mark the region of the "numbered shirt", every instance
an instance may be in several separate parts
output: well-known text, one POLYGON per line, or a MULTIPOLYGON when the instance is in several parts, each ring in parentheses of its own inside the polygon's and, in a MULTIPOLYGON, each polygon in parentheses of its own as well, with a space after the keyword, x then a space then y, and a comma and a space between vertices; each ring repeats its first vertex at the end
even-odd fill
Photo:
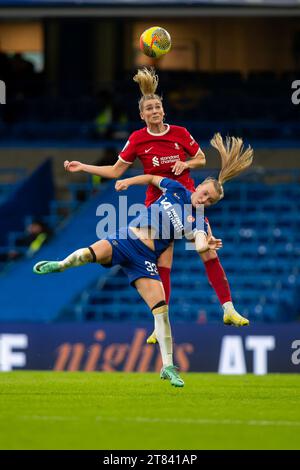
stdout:
MULTIPOLYGON (((159 134, 151 133, 146 127, 132 133, 122 151, 120 152, 119 159, 124 162, 130 165, 138 158, 142 162, 145 174, 149 174, 161 176, 176 180, 189 190, 194 192, 194 181, 190 176, 189 170, 185 170, 181 175, 175 176, 172 172, 172 166, 178 161, 185 161, 189 158, 195 157, 199 150, 199 145, 184 127, 169 125, 167 123, 165 131, 159 134)), ((161 190, 150 184, 147 190, 145 203, 147 207, 161 196, 161 190)))
POLYGON ((155 249, 158 256, 165 250, 174 239, 180 239, 184 236, 189 240, 193 240, 197 232, 201 231, 207 233, 207 223, 204 217, 204 211, 203 207, 197 208, 192 207, 191 198, 191 192, 186 189, 181 183, 164 177, 160 182, 160 187, 162 194, 159 199, 132 221, 130 225, 137 227, 151 227, 155 233, 155 249))

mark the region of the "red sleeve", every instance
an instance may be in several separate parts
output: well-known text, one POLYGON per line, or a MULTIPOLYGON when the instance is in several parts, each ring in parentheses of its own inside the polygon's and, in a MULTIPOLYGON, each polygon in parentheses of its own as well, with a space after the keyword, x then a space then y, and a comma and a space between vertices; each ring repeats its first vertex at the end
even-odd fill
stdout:
POLYGON ((137 156, 135 148, 136 148, 135 141, 133 133, 129 138, 124 147, 121 151, 118 158, 125 163, 132 164, 137 156))
POLYGON ((190 154, 190 157, 194 157, 198 152, 200 148, 198 144, 187 130, 186 128, 183 128, 182 142, 181 142, 184 149, 189 156, 190 154))

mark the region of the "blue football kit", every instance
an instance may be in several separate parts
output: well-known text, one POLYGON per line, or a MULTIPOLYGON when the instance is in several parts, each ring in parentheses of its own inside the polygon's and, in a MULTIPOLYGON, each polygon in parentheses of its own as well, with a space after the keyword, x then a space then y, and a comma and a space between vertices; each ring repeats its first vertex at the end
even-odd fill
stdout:
POLYGON ((145 207, 141 214, 132 221, 128 227, 123 227, 113 234, 108 236, 107 239, 112 246, 112 262, 108 265, 102 265, 105 267, 111 267, 116 265, 120 265, 128 277, 131 285, 139 278, 143 277, 160 280, 160 278, 157 268, 157 260, 163 251, 165 251, 173 240, 180 239, 184 236, 189 240, 193 240, 197 232, 201 231, 207 233, 207 222, 205 221, 203 207, 193 208, 191 201, 191 192, 186 189, 183 185, 176 181, 168 178, 162 178, 159 184, 162 194, 160 198, 148 208, 145 207), (130 227, 135 227, 139 228, 148 227, 152 229, 152 237, 154 244, 154 251, 144 244, 140 239, 135 236, 130 227))

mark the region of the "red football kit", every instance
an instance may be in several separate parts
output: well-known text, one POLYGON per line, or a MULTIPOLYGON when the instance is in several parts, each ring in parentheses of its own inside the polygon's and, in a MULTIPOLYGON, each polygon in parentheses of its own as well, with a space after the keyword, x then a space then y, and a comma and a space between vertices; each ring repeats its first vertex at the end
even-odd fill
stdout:
MULTIPOLYGON (((146 127, 132 133, 122 151, 120 152, 119 159, 125 163, 132 164, 137 157, 143 163, 144 174, 151 174, 170 178, 178 181, 191 191, 195 191, 194 181, 190 176, 189 170, 182 171, 181 175, 177 176, 172 172, 172 166, 178 161, 186 161, 187 157, 194 158, 198 152, 199 146, 185 128, 168 124, 166 130, 159 134, 151 133, 146 127)), ((214 289, 222 305, 232 300, 229 285, 224 271, 218 257, 204 262, 205 269, 210 283, 214 289)), ((166 298, 166 302, 169 303, 170 291, 170 269, 162 266, 158 266, 159 273, 164 287, 166 298)), ((147 189, 145 204, 147 207, 157 200, 162 193, 156 186, 149 185, 147 189)))
MULTIPOLYGON (((164 132, 157 134, 150 132, 147 127, 134 132, 130 136, 122 151, 120 152, 119 159, 125 163, 132 164, 136 158, 139 158, 144 167, 144 174, 151 174, 170 178, 178 181, 191 191, 195 191, 194 181, 190 176, 189 169, 185 170, 177 177, 172 171, 172 167, 177 161, 181 161, 185 162, 187 158, 192 158, 196 156, 200 147, 186 129, 182 127, 166 124, 167 128, 164 132)), ((145 204, 148 207, 159 198, 162 193, 156 186, 149 185, 147 189, 145 204)))

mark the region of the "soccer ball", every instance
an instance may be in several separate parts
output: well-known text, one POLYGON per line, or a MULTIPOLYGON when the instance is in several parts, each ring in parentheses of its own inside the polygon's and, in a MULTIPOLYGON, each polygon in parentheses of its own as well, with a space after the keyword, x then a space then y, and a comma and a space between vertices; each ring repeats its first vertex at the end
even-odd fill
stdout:
POLYGON ((143 53, 148 56, 154 58, 158 58, 164 55, 170 51, 171 47, 171 37, 169 33, 165 29, 158 26, 154 26, 146 30, 141 34, 140 39, 140 48, 143 53))

